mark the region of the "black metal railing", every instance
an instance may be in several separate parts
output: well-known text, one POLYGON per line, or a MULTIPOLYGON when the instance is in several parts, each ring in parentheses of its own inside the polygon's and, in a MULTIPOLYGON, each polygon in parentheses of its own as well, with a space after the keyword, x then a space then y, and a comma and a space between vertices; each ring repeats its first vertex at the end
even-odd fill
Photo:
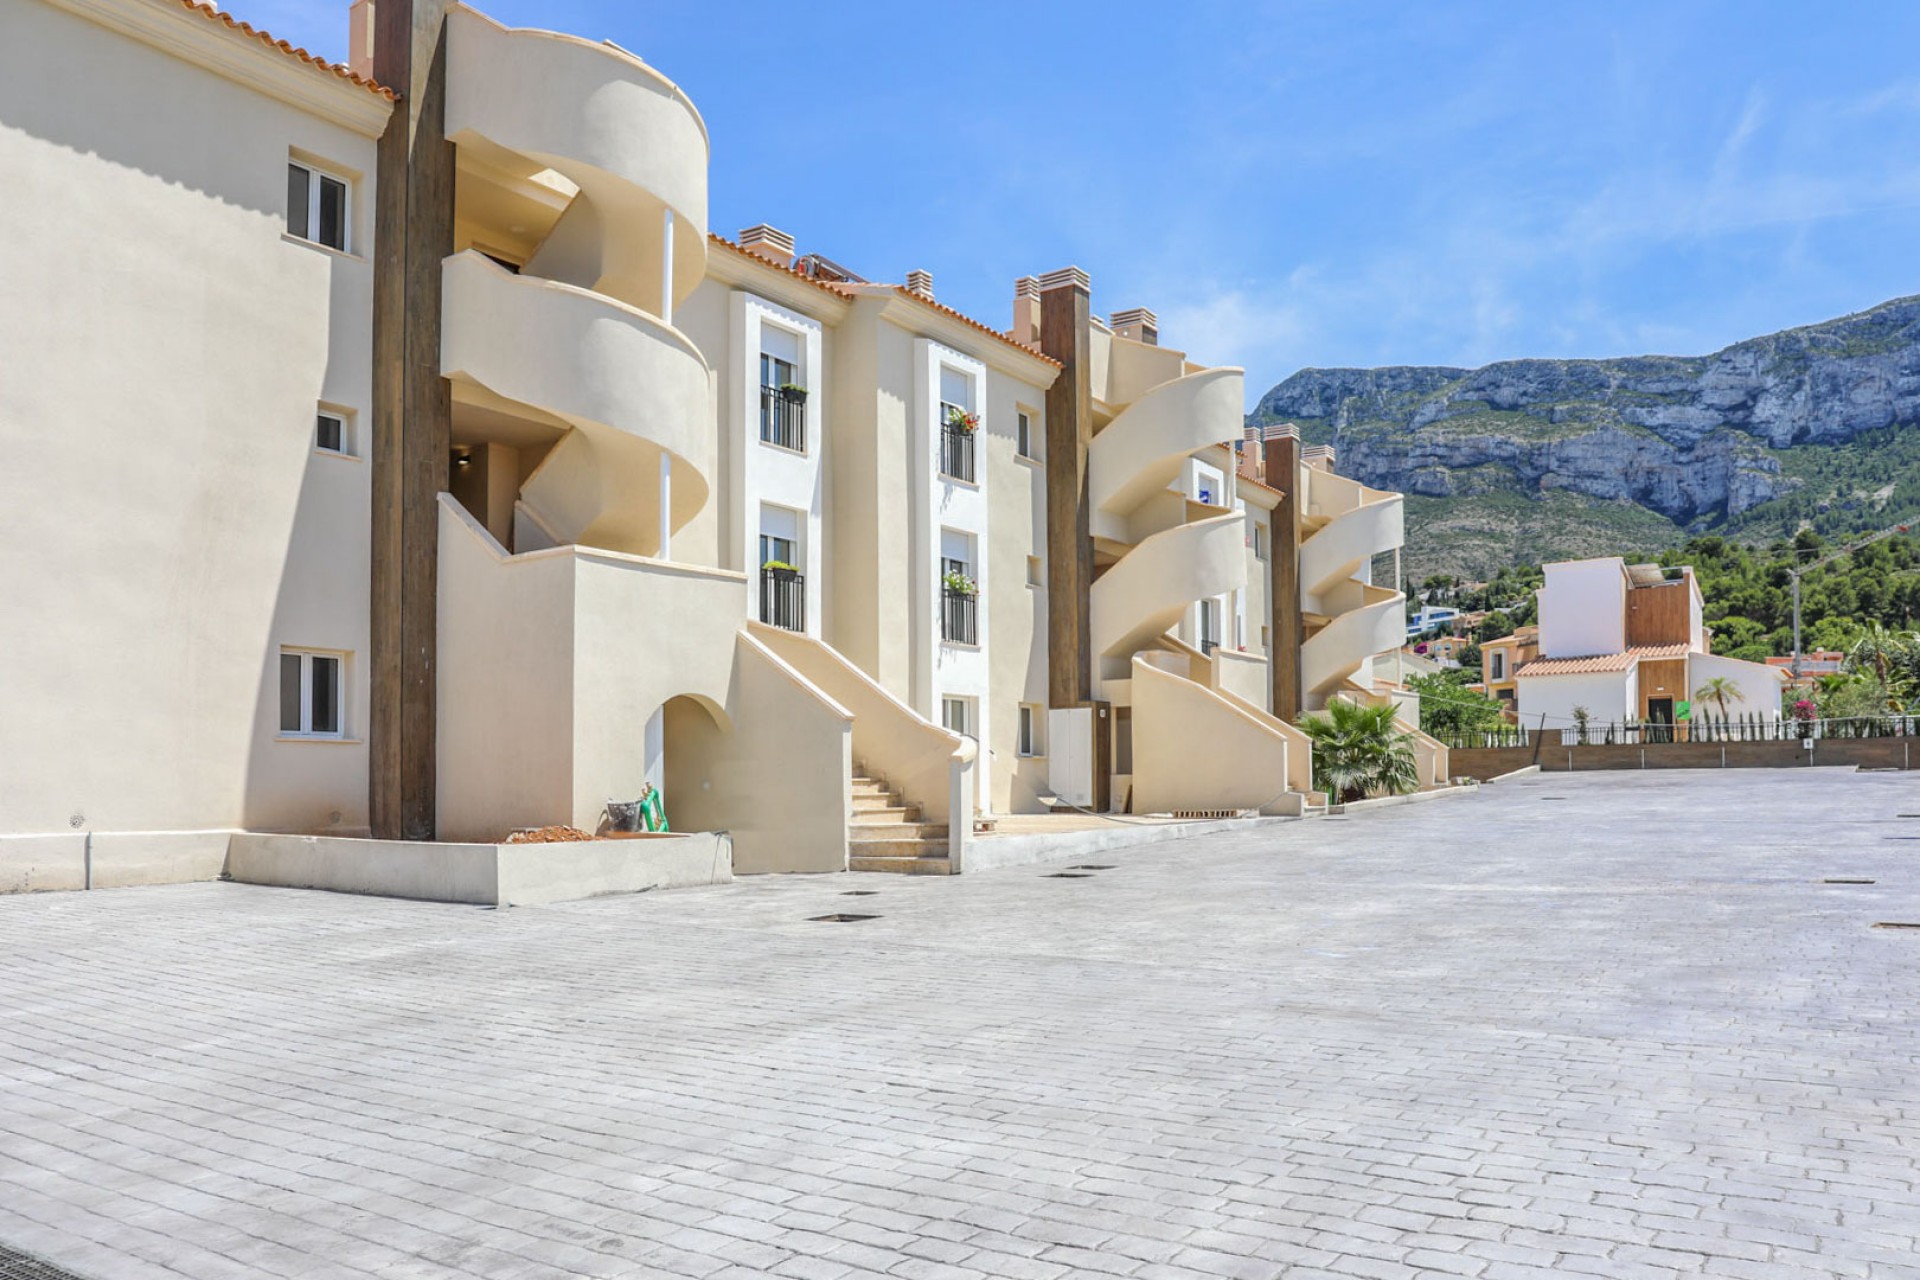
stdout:
POLYGON ((977 593, 960 591, 947 587, 942 592, 941 632, 943 641, 972 645, 977 644, 977 593))
POLYGON ((760 437, 762 441, 804 453, 807 447, 806 419, 807 393, 800 388, 765 386, 761 387, 760 437))
POLYGON ((1726 743, 1793 741, 1806 739, 1847 740, 1920 737, 1920 716, 1891 713, 1879 716, 1801 720, 1789 717, 1768 718, 1753 714, 1729 716, 1698 715, 1686 722, 1644 721, 1608 722, 1592 721, 1583 726, 1519 727, 1438 732, 1434 735, 1451 749, 1530 746, 1537 737, 1554 746, 1634 746, 1689 742, 1726 743))
POLYGON ((975 431, 948 422, 941 429, 940 471, 943 476, 971 483, 975 480, 975 431))
POLYGON ((762 567, 760 582, 760 619, 763 623, 795 631, 804 631, 806 623, 806 599, 804 575, 793 569, 762 567))

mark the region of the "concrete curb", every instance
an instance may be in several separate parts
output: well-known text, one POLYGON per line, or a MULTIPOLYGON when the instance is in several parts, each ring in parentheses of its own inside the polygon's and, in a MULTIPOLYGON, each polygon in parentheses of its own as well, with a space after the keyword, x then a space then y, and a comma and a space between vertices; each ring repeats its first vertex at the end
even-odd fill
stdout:
POLYGON ((1541 773, 1540 765, 1530 765, 1498 775, 1486 780, 1485 785, 1541 773))
POLYGON ((1043 833, 976 838, 969 843, 965 874, 1031 866, 1123 848, 1133 848, 1156 843, 1230 831, 1244 831, 1276 824, 1300 822, 1300 818, 1282 816, 1156 824, 1147 826, 1119 822, 1108 828, 1061 833, 1043 833))

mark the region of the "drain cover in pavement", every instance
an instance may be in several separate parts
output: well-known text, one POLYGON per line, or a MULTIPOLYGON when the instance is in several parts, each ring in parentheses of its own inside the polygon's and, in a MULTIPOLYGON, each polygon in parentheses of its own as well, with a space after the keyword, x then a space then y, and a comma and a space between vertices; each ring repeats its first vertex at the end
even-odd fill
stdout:
POLYGON ((1920 922, 1876 922, 1872 927, 1879 929, 1920 930, 1920 922))
POLYGON ((0 1244, 0 1280, 83 1280, 83 1277, 0 1244))
POLYGON ((1074 864, 1071 869, 1077 871, 1102 871, 1116 869, 1115 864, 1074 864))
POLYGON ((832 913, 809 918, 812 922, 854 922, 875 919, 881 917, 871 914, 843 913, 832 913))
POLYGON ((1853 878, 1826 878, 1821 881, 1822 884, 1831 885, 1872 885, 1877 882, 1871 879, 1853 878))
POLYGON ((1070 879, 1093 878, 1089 874, 1081 872, 1071 872, 1066 872, 1052 873, 1044 878, 1051 878, 1070 879))
POLYGON ((845 891, 841 896, 873 896, 879 892, 875 890, 855 890, 853 891, 845 891))

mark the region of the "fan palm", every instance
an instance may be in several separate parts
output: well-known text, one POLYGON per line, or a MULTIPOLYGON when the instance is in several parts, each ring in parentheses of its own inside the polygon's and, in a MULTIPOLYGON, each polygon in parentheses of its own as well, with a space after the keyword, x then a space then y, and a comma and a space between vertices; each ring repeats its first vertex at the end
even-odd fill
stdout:
POLYGON ((1312 740, 1314 787, 1344 803, 1378 793, 1403 794, 1418 788, 1418 770, 1411 736, 1397 725, 1394 705, 1363 706, 1343 698, 1332 699, 1323 714, 1302 716, 1300 726, 1312 740))
POLYGON ((1715 676, 1705 680, 1693 693, 1693 699, 1697 702, 1715 707, 1723 721, 1727 719, 1730 705, 1743 699, 1738 683, 1726 676, 1715 676))

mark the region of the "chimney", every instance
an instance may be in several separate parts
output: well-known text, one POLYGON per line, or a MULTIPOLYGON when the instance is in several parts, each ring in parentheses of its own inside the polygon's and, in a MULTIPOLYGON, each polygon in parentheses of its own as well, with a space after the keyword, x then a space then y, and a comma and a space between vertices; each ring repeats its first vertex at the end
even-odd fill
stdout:
POLYGON ((1036 346, 1040 341, 1040 288, 1038 279, 1032 276, 1023 276, 1016 281, 1013 308, 1013 325, 1009 334, 1013 341, 1030 346, 1036 346))
POLYGON ((1307 446, 1299 452, 1301 460, 1307 466, 1329 473, 1333 471, 1336 460, 1335 448, 1330 445, 1307 446))
POLYGON ((907 273, 905 286, 908 291, 930 301, 934 300, 933 278, 931 272, 915 269, 907 273))
POLYGON ((351 71, 365 78, 373 79, 374 17, 374 0, 353 0, 350 9, 350 24, 348 64, 351 71))
POLYGON ((1237 467, 1238 473, 1243 477, 1264 483, 1264 460, 1262 446, 1263 434, 1260 427, 1248 424, 1243 429, 1243 437, 1236 447, 1237 467))
POLYGON ((792 236, 764 223, 741 230, 738 239, 742 248, 775 264, 784 267, 790 265, 794 252, 794 240, 792 236))
POLYGON ((1142 307, 1113 313, 1110 317, 1110 326, 1115 335, 1151 345, 1157 345, 1157 318, 1154 312, 1142 307))

